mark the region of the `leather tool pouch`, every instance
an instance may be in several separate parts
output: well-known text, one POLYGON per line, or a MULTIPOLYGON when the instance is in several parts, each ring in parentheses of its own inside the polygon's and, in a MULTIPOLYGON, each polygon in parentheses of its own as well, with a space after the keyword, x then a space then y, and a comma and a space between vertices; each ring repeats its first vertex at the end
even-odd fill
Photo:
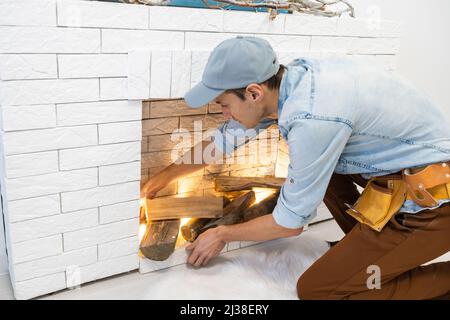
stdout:
POLYGON ((450 162, 445 162, 428 165, 422 170, 415 173, 412 173, 410 169, 405 169, 403 172, 403 177, 407 187, 408 195, 415 203, 423 207, 432 207, 438 205, 438 199, 447 199, 450 195, 450 162))
POLYGON ((405 184, 400 176, 387 176, 383 177, 378 177, 370 179, 361 195, 353 206, 346 204, 349 208, 346 212, 360 222, 367 225, 378 232, 382 230, 382 229, 394 214, 397 213, 403 204, 406 198, 406 188, 405 184))

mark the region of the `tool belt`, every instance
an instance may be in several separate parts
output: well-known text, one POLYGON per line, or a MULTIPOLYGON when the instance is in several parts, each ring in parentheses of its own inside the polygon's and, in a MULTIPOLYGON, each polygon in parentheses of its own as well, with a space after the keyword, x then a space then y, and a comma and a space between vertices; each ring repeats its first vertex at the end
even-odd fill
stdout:
POLYGON ((347 208, 346 212, 360 222, 367 225, 377 231, 381 231, 393 215, 399 211, 405 200, 411 200, 420 206, 429 208, 438 205, 438 200, 450 198, 450 160, 449 162, 437 163, 429 165, 424 167, 411 169, 404 169, 398 174, 376 177, 370 179, 361 195, 353 206, 346 203, 347 208))

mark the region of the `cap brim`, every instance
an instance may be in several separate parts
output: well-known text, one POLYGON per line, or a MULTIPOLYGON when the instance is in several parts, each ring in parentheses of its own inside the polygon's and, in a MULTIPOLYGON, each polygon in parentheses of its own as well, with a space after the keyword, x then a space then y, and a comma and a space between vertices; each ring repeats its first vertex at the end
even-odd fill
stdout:
POLYGON ((210 88, 206 86, 201 82, 196 85, 189 91, 185 94, 184 99, 187 105, 192 108, 198 108, 203 106, 207 104, 215 98, 222 94, 226 90, 220 89, 216 89, 210 88))

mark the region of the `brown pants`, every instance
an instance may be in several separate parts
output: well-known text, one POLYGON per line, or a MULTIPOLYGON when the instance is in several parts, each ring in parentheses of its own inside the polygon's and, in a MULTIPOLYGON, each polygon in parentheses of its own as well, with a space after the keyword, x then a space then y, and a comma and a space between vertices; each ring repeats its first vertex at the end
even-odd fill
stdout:
POLYGON ((434 210, 426 210, 413 214, 399 212, 391 219, 381 232, 375 231, 365 225, 358 222, 344 211, 348 208, 343 203, 353 204, 360 195, 354 183, 365 186, 366 181, 359 175, 345 175, 333 174, 324 199, 326 205, 338 224, 345 233, 345 237, 312 265, 298 280, 297 291, 300 299, 428 299, 446 297, 450 290, 450 261, 420 266, 450 251, 450 202, 434 210), (374 268, 378 268, 379 279, 378 286, 376 281, 377 273, 374 268))

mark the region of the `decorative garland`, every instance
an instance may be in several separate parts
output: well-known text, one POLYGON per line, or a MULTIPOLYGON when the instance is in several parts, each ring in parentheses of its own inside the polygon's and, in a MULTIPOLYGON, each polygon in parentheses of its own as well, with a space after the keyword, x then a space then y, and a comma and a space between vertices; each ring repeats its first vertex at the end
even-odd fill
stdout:
MULTIPOLYGON (((210 4, 208 0, 202 0, 205 5, 210 8, 223 9, 228 6, 237 6, 257 9, 262 8, 268 9, 271 19, 275 18, 278 10, 284 10, 291 13, 296 12, 313 15, 331 17, 340 16, 344 13, 348 13, 350 17, 354 17, 354 7, 346 0, 215 0, 216 3, 220 3, 222 4, 214 5, 210 4)), ((121 0, 122 2, 134 4, 157 5, 169 5, 171 0, 121 0)))

